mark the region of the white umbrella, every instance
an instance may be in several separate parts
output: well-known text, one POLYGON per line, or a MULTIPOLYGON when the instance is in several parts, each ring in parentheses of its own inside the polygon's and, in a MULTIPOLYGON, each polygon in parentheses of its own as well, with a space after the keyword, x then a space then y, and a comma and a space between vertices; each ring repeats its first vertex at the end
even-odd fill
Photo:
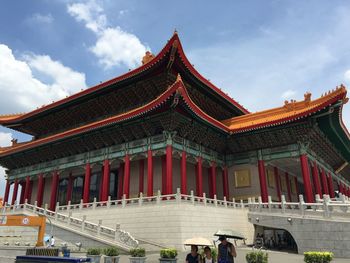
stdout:
POLYGON ((211 246, 214 244, 211 241, 205 238, 201 237, 193 237, 195 238, 191 238, 184 241, 184 245, 190 246, 190 245, 207 246, 211 246))

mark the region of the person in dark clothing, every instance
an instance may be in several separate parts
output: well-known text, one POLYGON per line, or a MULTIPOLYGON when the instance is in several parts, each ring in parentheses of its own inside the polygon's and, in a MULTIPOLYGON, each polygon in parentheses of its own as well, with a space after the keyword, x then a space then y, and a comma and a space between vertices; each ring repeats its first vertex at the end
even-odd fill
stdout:
POLYGON ((227 241, 226 237, 224 236, 220 236, 219 239, 221 242, 218 247, 218 259, 217 257, 218 263, 233 263, 234 261, 234 257, 236 257, 237 256, 235 248, 233 244, 227 241))
POLYGON ((198 253, 198 246, 194 245, 191 245, 191 253, 189 253, 186 257, 186 263, 199 263, 201 262, 201 258, 199 254, 198 253))

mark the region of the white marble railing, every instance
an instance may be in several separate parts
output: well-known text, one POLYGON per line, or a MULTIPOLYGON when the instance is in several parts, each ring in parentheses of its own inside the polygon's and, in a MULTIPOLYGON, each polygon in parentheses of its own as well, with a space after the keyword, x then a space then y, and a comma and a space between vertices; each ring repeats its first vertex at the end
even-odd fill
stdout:
POLYGON ((138 246, 138 241, 130 235, 130 233, 120 229, 120 224, 116 224, 116 228, 114 229, 104 226, 102 226, 102 220, 97 224, 87 221, 85 216, 81 219, 72 217, 72 213, 67 214, 59 213, 57 205, 56 211, 49 211, 47 204, 42 208, 37 206, 36 203, 32 205, 26 202, 23 204, 17 204, 10 206, 5 205, 2 209, 2 214, 13 213, 17 213, 21 211, 27 211, 36 214, 45 216, 50 219, 53 224, 59 224, 67 226, 77 231, 91 235, 97 236, 99 238, 107 240, 111 242, 116 243, 121 247, 127 250, 138 246))
POLYGON ((335 217, 350 218, 350 202, 347 196, 341 195, 339 199, 335 200, 330 198, 328 195, 324 195, 322 200, 317 194, 314 203, 308 203, 304 202, 303 196, 299 194, 299 202, 285 202, 285 196, 281 195, 281 202, 272 202, 271 197, 268 197, 268 202, 262 202, 259 196, 257 203, 255 199, 248 199, 248 206, 250 212, 259 213, 268 213, 292 215, 300 216, 330 218, 335 217))
POLYGON ((93 202, 87 203, 83 203, 83 199, 79 204, 71 204, 69 201, 67 205, 60 206, 58 203, 58 211, 64 211, 66 212, 87 209, 96 209, 100 207, 108 208, 115 207, 119 207, 123 208, 127 206, 133 206, 137 205, 140 206, 152 204, 156 205, 164 203, 190 203, 194 205, 209 206, 221 207, 236 208, 248 208, 248 199, 245 203, 242 199, 241 202, 235 202, 235 199, 233 197, 232 201, 227 201, 224 196, 224 200, 217 199, 215 194, 214 199, 207 198, 205 192, 202 197, 195 196, 192 190, 190 195, 185 195, 180 193, 180 189, 177 189, 177 192, 175 194, 165 195, 161 195, 159 190, 156 196, 144 196, 141 192, 139 197, 126 199, 124 194, 122 199, 117 200, 113 200, 109 197, 107 201, 97 202, 95 197, 93 202))

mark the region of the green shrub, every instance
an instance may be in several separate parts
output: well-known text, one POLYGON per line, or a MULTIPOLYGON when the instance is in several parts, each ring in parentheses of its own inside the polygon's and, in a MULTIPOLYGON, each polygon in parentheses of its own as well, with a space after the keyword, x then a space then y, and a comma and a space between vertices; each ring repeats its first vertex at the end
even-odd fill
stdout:
POLYGON ((246 259, 247 263, 267 263, 268 261, 268 254, 261 251, 254 251, 246 254, 246 259))
POLYGON ((333 253, 329 252, 315 252, 312 251, 308 252, 304 252, 304 261, 307 263, 328 263, 332 261, 333 257, 333 253))
POLYGON ((177 250, 173 248, 167 248, 165 249, 161 249, 160 252, 160 257, 163 258, 169 258, 173 259, 176 258, 177 254, 177 250))
POLYGON ((101 253, 101 248, 88 248, 87 251, 87 255, 100 255, 101 253))
POLYGON ((117 256, 119 255, 119 251, 118 248, 114 247, 108 247, 103 250, 103 254, 107 256, 117 256))
POLYGON ((143 248, 134 248, 136 249, 132 249, 129 251, 131 256, 134 257, 145 257, 145 249, 143 248))

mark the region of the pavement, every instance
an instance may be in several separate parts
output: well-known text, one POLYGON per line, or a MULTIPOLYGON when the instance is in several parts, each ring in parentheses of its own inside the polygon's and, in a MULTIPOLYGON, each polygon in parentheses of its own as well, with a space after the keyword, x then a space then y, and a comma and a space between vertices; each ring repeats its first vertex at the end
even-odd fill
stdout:
MULTIPOLYGON (((271 251, 267 250, 269 257, 268 263, 273 263, 300 263, 304 262, 303 255, 294 254, 294 253, 283 252, 271 251)), ((246 263, 245 257, 246 253, 253 250, 250 248, 237 248, 237 258, 235 259, 235 263, 246 263)), ((152 254, 146 254, 147 258, 146 263, 159 263, 159 253, 154 253, 152 254)), ((9 257, 5 257, 0 254, 0 263, 14 263, 14 258, 9 257)), ((178 263, 184 263, 186 256, 189 251, 187 252, 180 252, 178 256, 178 263)), ((331 263, 349 263, 350 259, 335 258, 331 263)), ((121 255, 120 258, 119 263, 129 263, 129 255, 121 255)))

